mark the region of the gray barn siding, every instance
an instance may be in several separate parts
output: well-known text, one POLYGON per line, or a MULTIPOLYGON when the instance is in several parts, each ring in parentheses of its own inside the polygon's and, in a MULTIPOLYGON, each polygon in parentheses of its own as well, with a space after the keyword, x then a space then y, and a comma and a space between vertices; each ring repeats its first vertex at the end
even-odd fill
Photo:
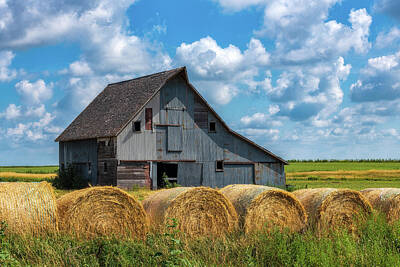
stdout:
MULTIPOLYGON (((203 185, 214 187, 220 187, 237 182, 246 183, 250 180, 254 181, 255 166, 251 165, 245 165, 244 167, 237 165, 228 166, 227 172, 216 172, 215 160, 225 160, 225 164, 229 164, 229 162, 263 162, 274 163, 280 166, 284 166, 279 161, 227 131, 223 126, 211 112, 208 113, 208 121, 212 121, 216 122, 216 133, 209 133, 207 129, 201 129, 196 126, 194 122, 194 102, 195 94, 188 88, 183 79, 179 78, 175 78, 167 83, 161 91, 160 100, 160 124, 174 124, 183 121, 183 144, 181 152, 168 152, 168 134, 167 127, 161 126, 156 128, 156 133, 157 159, 162 160, 194 160, 203 164, 203 170, 202 175, 203 185), (231 173, 236 173, 235 177, 230 178, 231 173)), ((275 172, 268 172, 268 165, 260 165, 261 172, 258 172, 259 183, 266 182, 263 184, 281 184, 282 178, 276 178, 275 172), (261 175, 272 175, 267 177, 261 175)))
POLYGON ((70 164, 86 164, 91 163, 91 174, 84 177, 91 182, 92 185, 97 184, 97 139, 89 139, 87 140, 74 141, 64 142, 59 142, 60 165, 63 164, 66 168, 70 164))
POLYGON ((132 123, 128 123, 128 124, 121 132, 117 137, 117 158, 120 160, 148 160, 156 158, 156 136, 154 124, 159 123, 159 109, 160 105, 159 103, 160 99, 158 93, 152 100, 150 100, 146 106, 133 120, 134 121, 141 120, 141 132, 134 132, 132 129, 132 123), (149 130, 145 130, 145 108, 149 108, 152 108, 153 116, 153 131, 149 130))
MULTIPOLYGON (((213 187, 221 187, 234 183, 251 183, 275 185, 283 185, 285 182, 283 170, 283 164, 271 156, 229 132, 212 113, 208 111, 208 121, 216 122, 216 133, 209 133, 208 129, 198 128, 194 121, 195 93, 189 88, 181 77, 176 77, 167 82, 161 90, 132 121, 141 120, 141 132, 136 133, 132 129, 132 123, 128 124, 117 137, 117 160, 140 160, 145 161, 158 160, 169 161, 192 160, 202 164, 202 172, 198 174, 198 178, 192 176, 187 178, 194 180, 201 180, 203 185, 213 187), (153 131, 145 130, 145 108, 153 108, 153 131), (223 172, 216 172, 216 160, 223 160, 228 168, 223 172), (169 135, 168 132, 181 130, 171 125, 182 125, 182 136, 175 134, 169 135), (250 162, 246 165, 229 165, 229 162, 250 162), (254 162, 264 162, 254 164, 254 162)), ((157 188, 156 179, 157 165, 152 163, 152 177, 153 187, 157 188)), ((204 103, 202 108, 206 109, 204 103)), ((181 166, 186 163, 180 163, 181 166)))

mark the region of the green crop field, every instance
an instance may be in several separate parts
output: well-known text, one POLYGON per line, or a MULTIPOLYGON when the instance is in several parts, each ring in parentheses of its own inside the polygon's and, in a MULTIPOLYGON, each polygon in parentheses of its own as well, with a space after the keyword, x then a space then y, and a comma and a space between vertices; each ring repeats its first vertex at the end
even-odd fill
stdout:
POLYGON ((20 173, 39 174, 45 174, 56 173, 58 170, 58 166, 0 166, 0 173, 3 172, 11 172, 20 173))
POLYGON ((380 162, 355 162, 357 161, 351 162, 346 161, 344 162, 339 161, 335 162, 294 162, 290 164, 285 166, 285 170, 287 173, 296 172, 322 171, 348 171, 377 170, 400 170, 400 162, 388 162, 384 161, 380 162))
POLYGON ((292 190, 304 188, 318 188, 323 187, 348 188, 358 190, 367 188, 386 187, 400 187, 400 162, 384 162, 295 162, 285 166, 288 187, 292 190))

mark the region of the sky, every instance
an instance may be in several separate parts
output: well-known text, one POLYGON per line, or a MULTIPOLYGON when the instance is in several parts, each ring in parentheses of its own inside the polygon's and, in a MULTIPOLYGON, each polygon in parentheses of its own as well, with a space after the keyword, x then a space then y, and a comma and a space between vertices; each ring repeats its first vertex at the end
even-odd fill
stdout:
POLYGON ((231 128, 286 159, 331 159, 400 158, 400 0, 265 0, 110 0, 0 0, 0 165, 45 165, 58 163, 58 144, 53 141, 108 83, 116 82, 186 65, 190 81, 227 123, 231 128))

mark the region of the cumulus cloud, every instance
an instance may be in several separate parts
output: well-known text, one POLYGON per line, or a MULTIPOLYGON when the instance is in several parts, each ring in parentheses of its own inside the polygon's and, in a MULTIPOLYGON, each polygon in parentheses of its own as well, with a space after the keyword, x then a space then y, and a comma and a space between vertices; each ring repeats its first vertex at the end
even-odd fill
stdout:
POLYGON ((400 40, 400 29, 396 27, 392 27, 389 32, 386 33, 382 32, 379 33, 376 39, 376 43, 375 44, 377 48, 383 48, 396 44, 397 41, 400 40))
POLYGON ((46 83, 42 80, 40 79, 35 82, 32 83, 26 80, 23 80, 19 82, 15 85, 15 87, 18 93, 21 97, 22 102, 29 105, 35 105, 40 104, 45 101, 48 100, 52 97, 52 84, 46 85, 46 83))
POLYGON ((350 92, 351 90, 351 99, 356 102, 387 100, 391 100, 400 98, 400 51, 394 54, 369 59, 366 67, 360 71, 360 76, 359 80, 351 85, 350 92))
POLYGON ((238 132, 250 138, 251 139, 256 139, 263 138, 264 140, 264 142, 269 139, 275 141, 279 139, 279 135, 280 131, 277 129, 271 129, 245 128, 247 129, 238 130, 238 132))
POLYGON ((295 68, 290 71, 284 71, 279 77, 274 84, 269 76, 262 82, 262 86, 269 97, 278 107, 276 114, 281 116, 285 116, 295 121, 303 121, 311 118, 315 119, 317 124, 322 122, 320 120, 326 118, 334 112, 343 101, 343 92, 340 86, 340 81, 346 79, 351 69, 351 64, 345 64, 343 58, 339 57, 337 60, 329 65, 325 63, 316 65, 308 68, 295 68))
POLYGON ((269 61, 270 55, 262 44, 258 39, 251 39, 246 50, 242 51, 237 47, 233 45, 224 48, 220 47, 214 39, 208 36, 190 44, 182 43, 176 50, 176 55, 175 59, 177 64, 186 65, 191 74, 194 83, 200 85, 200 89, 208 94, 214 102, 221 104, 227 104, 238 92, 237 84, 251 84, 254 78, 258 73, 259 67, 268 65, 269 61))
POLYGON ((22 114, 21 113, 21 106, 17 106, 14 104, 9 104, 5 111, 1 113, 0 114, 0 118, 4 118, 8 120, 11 120, 19 118, 22 114))
MULTIPOLYGON (((15 54, 10 51, 0 51, 0 82, 3 81, 7 81, 11 80, 15 78, 17 74, 16 70, 10 69, 9 66, 11 65, 12 61, 15 56, 15 54)), ((0 23, 0 31, 1 29, 1 21, 0 23)))

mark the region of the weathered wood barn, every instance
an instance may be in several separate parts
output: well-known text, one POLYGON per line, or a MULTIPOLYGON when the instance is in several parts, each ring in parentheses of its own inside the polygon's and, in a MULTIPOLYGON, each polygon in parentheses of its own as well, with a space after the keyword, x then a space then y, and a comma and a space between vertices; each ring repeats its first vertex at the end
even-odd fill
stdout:
POLYGON ((284 160, 230 129, 193 86, 189 82, 185 66, 183 67, 108 85, 56 139, 59 144, 59 162, 61 168, 70 164, 74 165, 92 185, 115 185, 129 189, 135 185, 149 187, 154 189, 162 187, 167 179, 185 186, 199 186, 222 187, 229 184, 257 184, 279 186, 285 185, 284 160))

